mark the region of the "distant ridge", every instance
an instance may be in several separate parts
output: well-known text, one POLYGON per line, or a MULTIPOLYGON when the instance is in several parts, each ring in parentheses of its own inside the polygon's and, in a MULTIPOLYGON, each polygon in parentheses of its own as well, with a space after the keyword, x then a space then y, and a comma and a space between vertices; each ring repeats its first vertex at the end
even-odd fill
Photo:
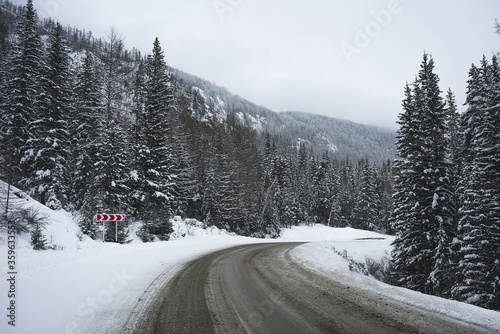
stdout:
POLYGON ((278 144, 282 149, 293 150, 299 147, 300 143, 304 143, 308 149, 313 151, 317 155, 321 155, 327 151, 330 157, 343 160, 347 157, 355 162, 365 158, 379 165, 388 160, 393 160, 396 155, 395 145, 396 139, 395 131, 374 126, 356 123, 351 121, 338 119, 326 116, 294 111, 276 112, 253 103, 239 96, 232 93, 227 89, 209 81, 184 72, 178 69, 170 68, 178 83, 188 89, 194 89, 205 98, 205 105, 224 118, 228 112, 233 112, 259 132, 265 132, 280 140, 278 144))

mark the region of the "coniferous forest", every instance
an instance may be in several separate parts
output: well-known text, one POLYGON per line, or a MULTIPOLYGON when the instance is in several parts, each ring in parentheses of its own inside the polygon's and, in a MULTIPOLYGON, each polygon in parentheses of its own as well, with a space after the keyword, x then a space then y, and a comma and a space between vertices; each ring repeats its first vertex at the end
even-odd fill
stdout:
POLYGON ((184 76, 170 68, 161 41, 153 37, 149 54, 144 56, 137 49, 127 50, 119 33, 111 27, 105 38, 94 37, 91 32, 65 27, 49 19, 39 20, 31 1, 22 7, 0 0, 0 179, 28 192, 35 199, 55 210, 64 209, 74 213, 83 232, 96 240, 99 231, 94 218, 98 212, 126 213, 127 221, 119 224, 118 241, 113 233, 106 233, 110 241, 126 243, 130 238, 129 223, 139 223, 137 233, 143 241, 168 240, 173 228, 169 219, 175 215, 197 219, 207 224, 246 236, 277 238, 282 228, 294 225, 316 223, 332 226, 375 230, 396 235, 393 253, 393 275, 399 285, 425 293, 459 300, 491 309, 500 309, 500 72, 497 58, 485 58, 470 69, 465 113, 459 114, 452 90, 443 95, 432 56, 425 54, 415 81, 405 86, 396 144, 398 159, 377 164, 367 158, 333 157, 329 151, 315 152, 303 143, 291 146, 284 138, 254 127, 244 104, 221 104, 224 108, 216 108, 200 88, 188 83, 184 76))

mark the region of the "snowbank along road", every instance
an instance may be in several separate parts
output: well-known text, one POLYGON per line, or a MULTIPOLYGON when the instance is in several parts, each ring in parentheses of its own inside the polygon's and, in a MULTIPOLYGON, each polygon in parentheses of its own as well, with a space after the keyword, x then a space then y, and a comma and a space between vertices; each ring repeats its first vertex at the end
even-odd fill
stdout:
POLYGON ((306 269, 291 259, 289 251, 301 243, 281 243, 238 246, 208 254, 186 264, 180 272, 164 285, 140 316, 127 325, 123 332, 130 333, 342 333, 487 333, 487 330, 449 317, 438 315, 392 299, 337 282, 334 277, 328 278, 306 269))

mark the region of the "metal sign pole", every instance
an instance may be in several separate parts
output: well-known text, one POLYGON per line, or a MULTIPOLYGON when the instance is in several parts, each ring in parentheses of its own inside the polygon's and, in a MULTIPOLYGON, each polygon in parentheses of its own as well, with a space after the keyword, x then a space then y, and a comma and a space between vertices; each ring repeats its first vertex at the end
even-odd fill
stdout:
POLYGON ((104 243, 105 241, 105 222, 108 221, 115 221, 115 241, 118 242, 118 222, 120 221, 124 221, 125 219, 125 215, 123 214, 97 214, 95 218, 97 222, 102 221, 103 236, 102 239, 104 243))

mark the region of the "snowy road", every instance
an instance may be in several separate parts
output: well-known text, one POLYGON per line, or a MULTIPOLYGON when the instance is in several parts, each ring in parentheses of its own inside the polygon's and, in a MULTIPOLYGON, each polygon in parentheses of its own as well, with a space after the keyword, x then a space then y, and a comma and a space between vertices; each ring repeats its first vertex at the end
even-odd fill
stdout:
POLYGON ((365 291, 353 285, 338 282, 304 268, 290 257, 290 250, 301 243, 243 245, 214 252, 190 262, 163 287, 151 304, 127 324, 127 333, 337 333, 487 333, 488 331, 445 316, 436 314, 382 295, 365 291))

